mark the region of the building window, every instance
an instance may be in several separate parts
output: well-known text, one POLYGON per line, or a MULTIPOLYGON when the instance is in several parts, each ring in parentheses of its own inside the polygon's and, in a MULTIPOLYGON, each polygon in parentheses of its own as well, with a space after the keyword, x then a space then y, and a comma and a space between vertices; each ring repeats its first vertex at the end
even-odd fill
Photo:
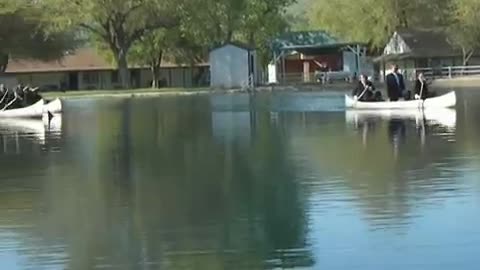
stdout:
POLYGON ((84 83, 89 84, 98 84, 99 82, 99 73, 97 72, 85 72, 83 75, 83 79, 84 83))

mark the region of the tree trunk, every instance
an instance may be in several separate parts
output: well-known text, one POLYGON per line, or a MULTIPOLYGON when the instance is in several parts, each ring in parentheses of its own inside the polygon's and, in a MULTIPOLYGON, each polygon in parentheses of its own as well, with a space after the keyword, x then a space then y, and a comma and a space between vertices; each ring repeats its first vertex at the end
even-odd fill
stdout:
POLYGON ((6 53, 0 52, 0 73, 4 73, 6 71, 9 61, 9 55, 6 53))
POLYGON ((130 87, 130 75, 129 71, 128 66, 126 51, 125 49, 120 49, 116 56, 117 60, 117 65, 119 74, 119 78, 120 82, 122 88, 127 89, 130 87))
POLYGON ((152 65, 150 69, 152 74, 152 88, 155 89, 160 88, 159 80, 159 76, 160 70, 159 66, 155 65, 152 65))
POLYGON ((152 73, 152 88, 160 88, 160 86, 161 86, 159 82, 160 78, 160 71, 162 60, 163 54, 163 50, 161 50, 157 53, 159 54, 155 57, 151 57, 153 58, 151 62, 150 68, 152 73))

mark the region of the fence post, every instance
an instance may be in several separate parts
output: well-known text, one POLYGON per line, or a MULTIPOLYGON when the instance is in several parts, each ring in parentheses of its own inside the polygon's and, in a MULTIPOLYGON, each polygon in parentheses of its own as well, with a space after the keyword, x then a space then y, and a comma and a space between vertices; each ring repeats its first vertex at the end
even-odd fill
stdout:
POLYGON ((448 75, 451 80, 452 76, 452 68, 450 65, 448 68, 448 73, 449 71, 448 75))

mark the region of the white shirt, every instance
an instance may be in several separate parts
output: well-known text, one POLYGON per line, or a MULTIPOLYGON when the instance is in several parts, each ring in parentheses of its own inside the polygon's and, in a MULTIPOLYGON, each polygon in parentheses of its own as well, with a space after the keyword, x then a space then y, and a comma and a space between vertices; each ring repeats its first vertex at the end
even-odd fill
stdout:
POLYGON ((391 73, 394 75, 397 83, 397 86, 401 87, 400 86, 400 81, 397 73, 395 72, 391 73))

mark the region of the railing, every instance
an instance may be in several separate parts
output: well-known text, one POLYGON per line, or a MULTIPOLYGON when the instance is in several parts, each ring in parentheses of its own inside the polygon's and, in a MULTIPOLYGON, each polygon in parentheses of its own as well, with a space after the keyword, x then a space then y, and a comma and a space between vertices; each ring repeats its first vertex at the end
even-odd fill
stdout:
POLYGON ((448 66, 450 67, 424 68, 419 68, 413 69, 413 73, 417 75, 421 71, 426 77, 434 79, 443 78, 450 78, 467 76, 471 76, 480 75, 480 66, 448 66))
POLYGON ((243 81, 241 89, 243 90, 247 90, 252 89, 255 87, 255 76, 254 74, 250 74, 247 79, 246 81, 243 81))
POLYGON ((317 83, 324 84, 334 82, 345 82, 352 81, 354 74, 350 72, 338 71, 334 71, 330 72, 311 72, 307 74, 305 73, 289 73, 283 74, 279 74, 278 78, 278 82, 282 84, 292 84, 313 83, 317 83))

